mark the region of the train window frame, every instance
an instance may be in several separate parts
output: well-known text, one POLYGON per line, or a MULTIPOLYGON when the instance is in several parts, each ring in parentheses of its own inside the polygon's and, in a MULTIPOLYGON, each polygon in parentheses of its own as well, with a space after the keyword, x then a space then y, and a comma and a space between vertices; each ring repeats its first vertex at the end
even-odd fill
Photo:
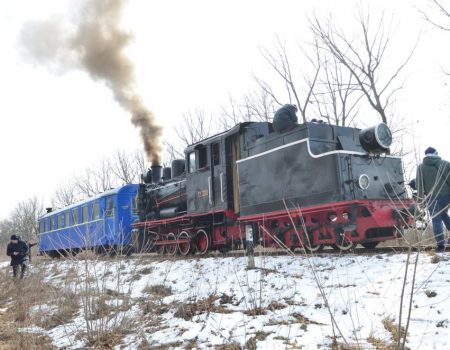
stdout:
POLYGON ((198 170, 204 169, 208 167, 207 147, 203 145, 198 145, 196 150, 198 155, 198 170))
POLYGON ((60 214, 58 214, 57 218, 58 224, 58 228, 60 229, 65 227, 65 221, 64 214, 62 213, 60 214))
POLYGON ((97 220, 100 219, 100 205, 98 200, 97 200, 93 202, 92 207, 92 216, 93 220, 97 220))
POLYGON ((211 144, 212 161, 214 166, 220 165, 220 143, 218 142, 211 144))
POLYGON ((48 229, 50 228, 49 219, 45 219, 44 222, 45 220, 45 225, 44 229, 45 227, 45 232, 51 231, 48 229))
POLYGON ((188 154, 188 172, 191 173, 195 172, 197 170, 196 163, 196 153, 197 152, 193 151, 189 153, 188 154))
POLYGON ((138 213, 138 204, 137 206, 138 199, 138 195, 134 196, 132 196, 131 201, 131 214, 133 215, 137 215, 138 213))
POLYGON ((51 230, 56 230, 58 229, 57 222, 58 224, 57 219, 57 217, 56 216, 52 216, 51 219, 51 230))
POLYGON ((65 213, 64 211, 65 223, 65 227, 67 227, 71 226, 70 223, 70 211, 66 211, 65 213))
POLYGON ((88 205, 85 205, 81 207, 81 219, 82 223, 85 223, 89 221, 89 216, 88 205))
POLYGON ((45 220, 41 220, 39 224, 39 231, 40 233, 44 233, 45 231, 45 220))
POLYGON ((105 216, 108 217, 114 217, 115 213, 114 197, 109 197, 107 198, 106 199, 105 212, 105 216))
POLYGON ((76 208, 72 210, 72 212, 73 224, 75 225, 79 224, 79 217, 78 208, 76 208))

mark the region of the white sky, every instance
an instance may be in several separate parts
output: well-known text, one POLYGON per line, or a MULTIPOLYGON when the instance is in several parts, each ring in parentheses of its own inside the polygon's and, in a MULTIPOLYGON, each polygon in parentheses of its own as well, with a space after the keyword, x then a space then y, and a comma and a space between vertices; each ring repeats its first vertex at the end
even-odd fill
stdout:
MULTIPOLYGON (((315 12, 324 17, 331 13, 334 20, 345 27, 352 21, 357 2, 353 1, 210 1, 147 1, 129 0, 123 23, 136 37, 128 53, 135 64, 141 93, 161 124, 165 127, 165 138, 174 139, 173 128, 184 112, 198 108, 214 111, 227 102, 229 93, 238 98, 253 87, 251 72, 264 77, 269 71, 258 50, 258 45, 272 49, 276 33, 291 47, 310 39, 305 17, 315 12)), ((1 0, 0 5, 0 40, 2 47, 0 54, 0 219, 5 218, 18 201, 37 194, 48 204, 52 192, 62 183, 116 149, 133 150, 141 146, 137 130, 129 123, 130 116, 117 105, 106 87, 89 79, 85 73, 75 71, 62 75, 54 75, 45 68, 31 64, 21 56, 18 38, 22 25, 29 20, 44 19, 54 14, 65 15, 77 1, 61 0, 30 1, 22 0, 1 0)), ((421 32, 421 38, 416 52, 406 71, 408 78, 405 87, 397 96, 395 111, 411 129, 412 133, 406 142, 414 140, 421 152, 430 145, 434 146, 444 158, 450 159, 450 143, 447 138, 450 130, 449 90, 442 73, 442 66, 450 70, 449 50, 450 34, 433 30, 421 19, 415 7, 426 8, 426 1, 370 1, 370 8, 374 15, 383 10, 393 15, 397 30, 394 48, 390 53, 393 64, 406 55, 421 32)), ((365 7, 369 1, 360 1, 365 7)))

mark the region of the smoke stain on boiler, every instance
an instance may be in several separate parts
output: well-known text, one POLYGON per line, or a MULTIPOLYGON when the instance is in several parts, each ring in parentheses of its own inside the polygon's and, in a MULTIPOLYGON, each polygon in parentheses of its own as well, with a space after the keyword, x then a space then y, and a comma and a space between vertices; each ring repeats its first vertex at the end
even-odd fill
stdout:
POLYGON ((139 129, 148 160, 154 165, 159 165, 161 161, 161 150, 160 139, 163 130, 156 122, 154 114, 147 108, 137 90, 133 62, 125 55, 124 51, 132 39, 132 34, 125 32, 119 26, 125 0, 91 0, 84 3, 76 20, 72 31, 68 30, 67 26, 62 20, 53 17, 46 21, 30 22, 25 24, 21 33, 21 43, 27 55, 32 57, 37 63, 46 65, 50 68, 58 67, 62 71, 76 68, 87 72, 93 80, 103 81, 112 92, 116 101, 126 110, 131 113, 131 123, 139 129))

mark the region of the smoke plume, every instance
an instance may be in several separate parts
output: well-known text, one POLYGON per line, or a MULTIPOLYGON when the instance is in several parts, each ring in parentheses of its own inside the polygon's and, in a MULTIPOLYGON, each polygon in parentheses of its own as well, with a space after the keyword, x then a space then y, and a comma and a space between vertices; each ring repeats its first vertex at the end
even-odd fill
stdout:
POLYGON ((124 50, 130 42, 133 36, 119 28, 120 21, 124 0, 89 0, 84 4, 74 23, 68 23, 59 18, 52 18, 46 21, 36 22, 30 22, 24 25, 21 34, 21 42, 27 56, 32 58, 39 64, 43 64, 52 70, 65 71, 75 68, 84 70, 95 80, 103 81, 112 91, 115 99, 123 108, 131 113, 131 122, 139 128, 148 160, 154 165, 160 164, 160 156, 161 148, 159 140, 162 130, 156 123, 153 113, 146 107, 137 91, 135 80, 134 66, 130 59, 124 54, 124 50))

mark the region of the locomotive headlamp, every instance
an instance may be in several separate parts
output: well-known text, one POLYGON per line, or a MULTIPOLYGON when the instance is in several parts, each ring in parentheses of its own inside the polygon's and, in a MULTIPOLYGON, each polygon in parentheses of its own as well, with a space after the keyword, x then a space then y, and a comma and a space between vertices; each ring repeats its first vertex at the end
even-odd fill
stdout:
POLYGON ((358 187, 363 190, 365 190, 369 187, 370 183, 369 175, 363 174, 359 176, 358 181, 358 187))
POLYGON ((388 151, 390 146, 392 143, 392 134, 388 126, 383 123, 377 125, 366 129, 361 130, 359 133, 359 138, 361 145, 367 152, 376 153, 382 153, 388 151))

